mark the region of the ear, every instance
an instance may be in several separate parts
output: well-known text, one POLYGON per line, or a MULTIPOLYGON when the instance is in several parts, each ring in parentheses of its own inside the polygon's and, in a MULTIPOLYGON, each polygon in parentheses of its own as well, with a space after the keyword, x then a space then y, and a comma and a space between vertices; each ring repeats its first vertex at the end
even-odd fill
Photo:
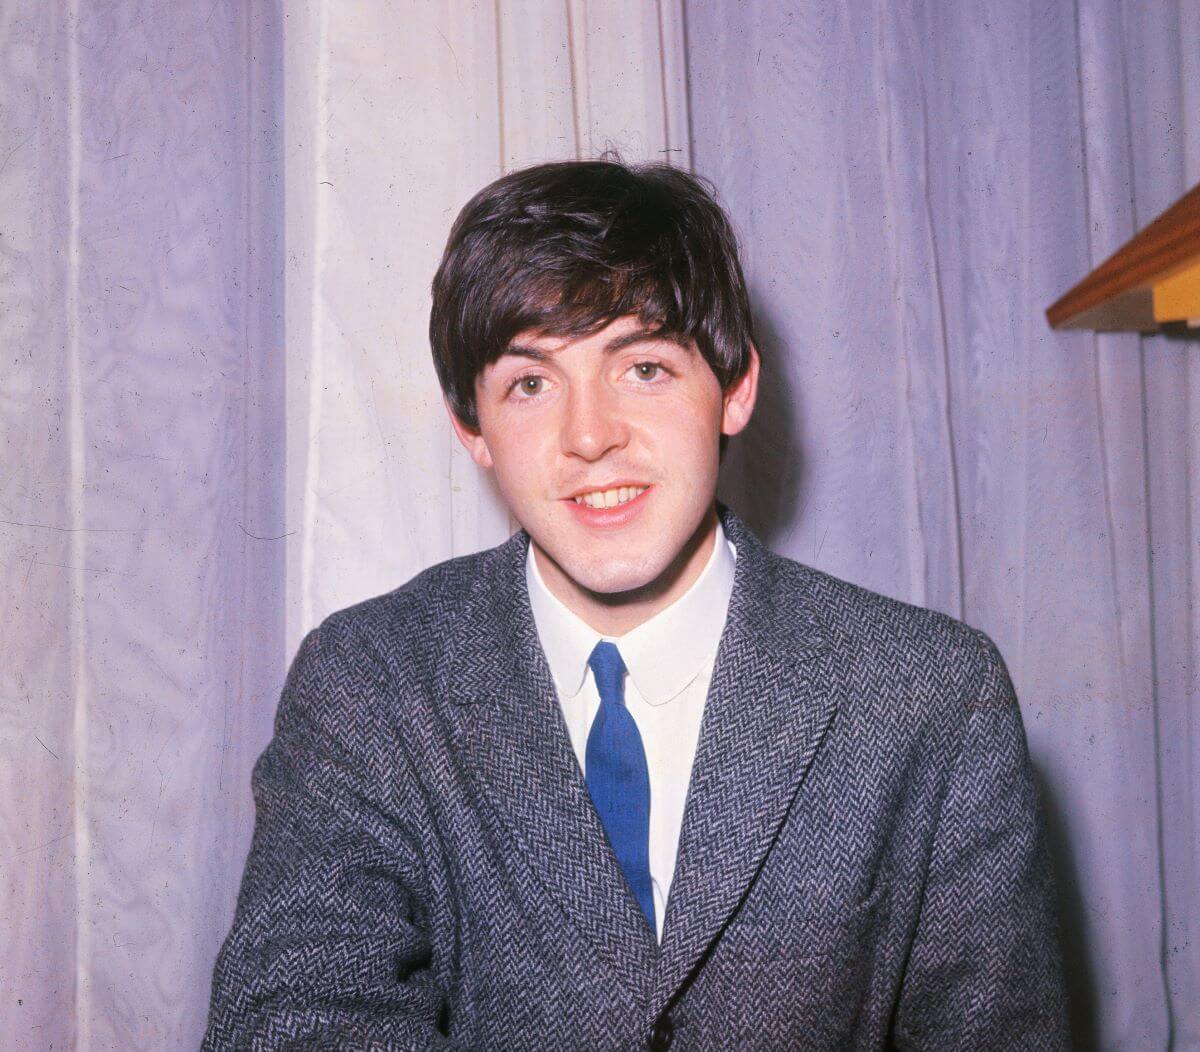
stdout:
POLYGON ((493 466, 493 461, 490 453, 479 429, 470 427, 460 419, 451 407, 448 401, 444 398, 444 403, 456 436, 469 453, 476 464, 483 468, 488 469, 493 466))
POLYGON ((721 431, 723 435, 731 436, 740 432, 748 425, 756 402, 760 365, 760 359, 756 348, 752 342, 749 346, 750 355, 748 367, 740 378, 724 392, 721 431))

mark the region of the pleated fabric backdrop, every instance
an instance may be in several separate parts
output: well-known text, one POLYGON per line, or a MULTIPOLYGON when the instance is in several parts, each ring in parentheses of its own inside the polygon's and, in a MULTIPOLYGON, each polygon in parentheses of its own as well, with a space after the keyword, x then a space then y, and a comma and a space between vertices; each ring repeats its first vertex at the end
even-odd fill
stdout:
POLYGON ((548 3, 542 1, 338 4, 326 1, 289 4, 285 33, 287 219, 288 477, 288 649, 325 613, 402 582, 435 561, 499 543, 515 529, 488 478, 481 475, 448 428, 428 345, 429 287, 454 216, 472 194, 504 171, 540 161, 593 156, 612 146, 631 161, 669 157, 688 165, 682 18, 676 0, 548 3))
POLYGON ((513 527, 494 491, 460 450, 445 420, 426 340, 430 282, 453 216, 475 190, 508 169, 536 161, 592 156, 612 146, 630 161, 667 157, 688 166, 683 21, 677 0, 611 2, 242 0, 87 3, 16 0, 0 6, 0 580, 0 858, 0 1048, 195 1048, 203 1029, 213 959, 228 926, 253 823, 250 768, 267 741, 286 666, 304 632, 336 608, 399 585, 428 564, 505 540, 513 527))
POLYGON ((283 500, 282 188, 277 113, 281 21, 268 6, 202 3, 88 3, 11 0, 0 5, 0 656, 0 1046, 9 1050, 194 1048, 202 1030, 208 976, 247 844, 249 754, 269 731, 283 652, 284 547, 264 538, 283 500))
POLYGON ((1200 341, 1049 332, 1042 310, 1200 179, 1200 5, 1109 0, 734 4, 694 0, 686 7, 694 162, 721 186, 745 242, 766 357, 768 398, 725 476, 727 497, 780 551, 877 590, 964 618, 996 639, 1013 675, 1050 817, 1064 914, 1066 956, 1077 1042, 1088 1050, 1200 1049, 1200 609, 1200 341))
POLYGON ((469 195, 499 173, 536 160, 593 156, 612 145, 630 160, 664 157, 714 178, 742 233, 770 377, 757 424, 730 452, 722 493, 781 551, 875 589, 960 616, 997 638, 1018 686, 1052 821, 1080 1048, 1200 1048, 1197 871, 1197 466, 1200 462, 1200 346, 1178 340, 1049 334, 1041 308, 1200 177, 1200 11, 1194 3, 717 3, 713 0, 308 2, 15 0, 0 7, 0 758, 0 1047, 125 1048, 194 1047, 202 1031, 212 960, 228 925, 253 818, 248 772, 268 738, 283 673, 301 635, 331 610, 395 586, 432 562, 499 542, 514 524, 446 426, 427 347, 428 285, 452 217, 469 195))

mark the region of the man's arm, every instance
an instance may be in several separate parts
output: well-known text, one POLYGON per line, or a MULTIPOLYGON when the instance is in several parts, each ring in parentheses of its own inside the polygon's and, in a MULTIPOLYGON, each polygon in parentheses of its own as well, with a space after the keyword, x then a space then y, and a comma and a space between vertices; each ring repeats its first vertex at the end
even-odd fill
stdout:
MULTIPOLYGON (((202 1050, 343 1047, 418 1049, 449 1046, 437 1027, 446 1000, 430 969, 431 947, 424 926, 427 913, 425 873, 404 818, 379 805, 363 778, 370 761, 338 728, 346 713, 364 709, 361 699, 382 698, 384 675, 368 654, 347 644, 328 623, 305 638, 291 667, 276 716, 274 737, 255 765, 252 778, 257 820, 232 927, 215 964, 210 1015, 202 1050)), ((387 761, 402 766, 405 758, 398 754, 387 761)))
POLYGON ((1064 994, 1053 890, 1032 768, 1015 692, 1002 657, 990 638, 979 632, 987 665, 982 688, 967 716, 962 741, 942 806, 917 932, 904 977, 895 1028, 896 1044, 903 1049, 1066 1049, 1067 1041, 1064 994))

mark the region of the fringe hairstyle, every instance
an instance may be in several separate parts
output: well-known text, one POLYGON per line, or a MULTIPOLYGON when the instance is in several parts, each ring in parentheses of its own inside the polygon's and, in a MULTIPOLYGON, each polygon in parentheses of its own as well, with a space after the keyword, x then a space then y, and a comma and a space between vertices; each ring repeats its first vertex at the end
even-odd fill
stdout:
POLYGON ((486 366, 500 357, 515 337, 521 333, 567 338, 589 336, 621 316, 636 315, 642 324, 696 346, 725 390, 746 372, 753 335, 749 302, 734 232, 708 181, 662 163, 628 165, 606 153, 600 160, 544 163, 509 173, 480 190, 458 214, 432 285, 430 340, 439 382, 455 415, 467 426, 478 429, 474 382, 486 366))

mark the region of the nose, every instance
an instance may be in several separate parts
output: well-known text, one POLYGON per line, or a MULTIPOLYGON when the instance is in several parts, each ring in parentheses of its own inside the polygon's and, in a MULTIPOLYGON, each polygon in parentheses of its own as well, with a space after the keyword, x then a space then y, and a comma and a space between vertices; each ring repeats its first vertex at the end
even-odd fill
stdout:
POLYGON ((618 396, 601 381, 574 387, 566 400, 564 417, 561 428, 562 450, 567 456, 573 456, 590 462, 599 460, 612 451, 623 448, 629 439, 628 425, 621 414, 618 396))

